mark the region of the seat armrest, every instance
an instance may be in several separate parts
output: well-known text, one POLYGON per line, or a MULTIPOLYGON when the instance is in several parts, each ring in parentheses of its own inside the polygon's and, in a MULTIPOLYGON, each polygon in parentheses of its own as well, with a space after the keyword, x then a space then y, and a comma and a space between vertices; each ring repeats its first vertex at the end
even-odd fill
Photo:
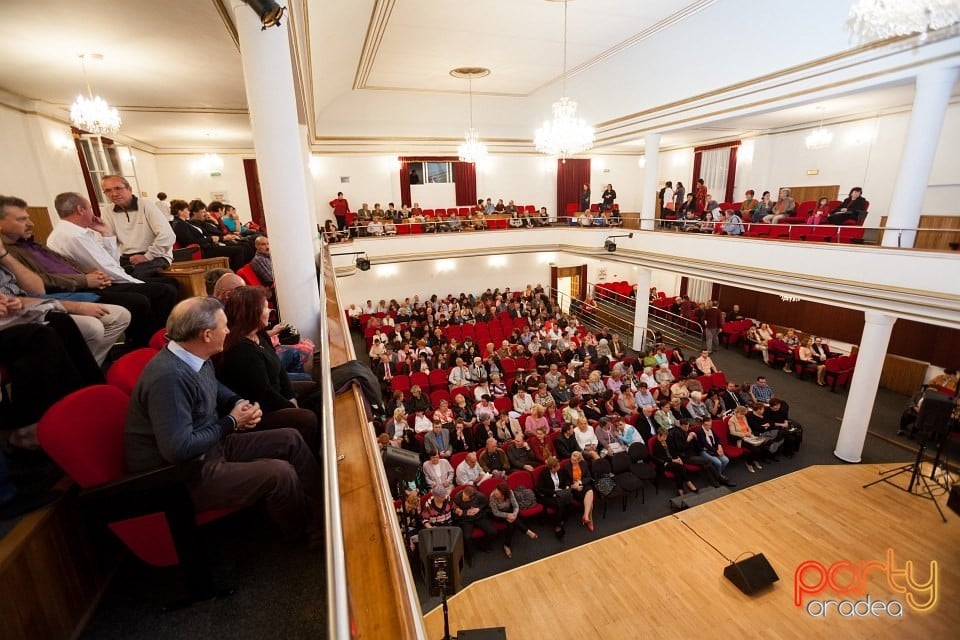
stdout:
POLYGON ((114 497, 127 496, 133 493, 184 484, 198 476, 204 460, 200 457, 175 465, 166 465, 134 474, 130 474, 111 482, 81 490, 78 495, 84 501, 104 500, 114 497))

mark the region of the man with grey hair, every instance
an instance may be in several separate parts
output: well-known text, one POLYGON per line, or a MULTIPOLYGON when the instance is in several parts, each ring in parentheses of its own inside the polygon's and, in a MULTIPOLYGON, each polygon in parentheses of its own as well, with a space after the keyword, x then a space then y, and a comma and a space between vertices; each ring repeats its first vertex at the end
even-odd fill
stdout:
POLYGON ((126 464, 129 471, 138 472, 169 464, 177 464, 202 457, 202 467, 190 490, 196 511, 250 505, 264 499, 267 510, 288 538, 297 536, 306 522, 312 545, 320 540, 317 533, 320 522, 320 469, 314 456, 297 430, 288 428, 254 431, 263 416, 259 405, 243 399, 217 381, 210 358, 221 352, 228 330, 226 317, 217 299, 197 297, 181 301, 171 312, 166 329, 170 342, 146 366, 131 395, 125 431, 126 464))
POLYGON ((139 199, 134 195, 129 183, 123 176, 107 175, 101 179, 102 190, 114 205, 101 208, 101 217, 110 233, 115 234, 121 255, 120 262, 135 277, 139 278, 152 276, 172 263, 173 259, 172 248, 177 238, 163 213, 151 202, 139 199))

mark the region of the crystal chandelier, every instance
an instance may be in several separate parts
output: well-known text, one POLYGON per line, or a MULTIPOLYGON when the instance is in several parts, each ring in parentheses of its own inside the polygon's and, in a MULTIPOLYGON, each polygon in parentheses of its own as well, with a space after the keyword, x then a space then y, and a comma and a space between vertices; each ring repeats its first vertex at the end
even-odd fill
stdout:
POLYGON ((593 128, 588 126, 584 120, 576 117, 577 104, 566 96, 567 56, 567 0, 564 0, 563 53, 563 97, 552 105, 553 119, 545 122, 535 133, 534 142, 537 150, 551 156, 558 156, 564 161, 569 156, 589 150, 593 146, 594 138, 593 128))
POLYGON ((960 22, 960 4, 955 0, 856 0, 850 10, 848 25, 853 35, 862 43, 919 33, 924 40, 928 33, 960 22))
MULTIPOLYGON (((114 134, 119 131, 121 123, 120 117, 116 108, 110 107, 108 103, 99 96, 94 96, 90 87, 85 65, 85 54, 80 54, 80 58, 88 96, 78 95, 70 109, 70 115, 71 123, 77 128, 97 135, 108 134, 114 134)), ((101 54, 91 54, 92 59, 103 59, 101 54)))
POLYGON ((470 68, 462 67, 449 72, 455 77, 466 77, 468 80, 470 108, 470 128, 465 132, 464 141, 458 148, 458 157, 461 162, 478 163, 487 157, 487 147, 479 140, 479 133, 473 126, 472 79, 476 77, 483 77, 489 74, 489 69, 470 68))

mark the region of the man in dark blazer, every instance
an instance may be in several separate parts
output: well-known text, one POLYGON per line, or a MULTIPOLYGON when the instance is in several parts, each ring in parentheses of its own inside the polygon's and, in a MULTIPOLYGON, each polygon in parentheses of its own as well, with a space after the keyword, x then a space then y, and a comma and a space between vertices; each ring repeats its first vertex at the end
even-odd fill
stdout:
POLYGON ((644 443, 648 442, 651 437, 655 437, 657 431, 658 425, 654 419, 657 409, 657 405, 646 405, 639 414, 634 425, 643 438, 644 443))
POLYGON ((739 406, 746 405, 736 389, 736 384, 730 381, 721 396, 721 400, 725 412, 731 412, 739 406))
POLYGON ((424 435, 424 444, 427 454, 432 456, 435 452, 439 452, 441 458, 449 458, 453 452, 452 443, 448 429, 444 428, 438 420, 434 420, 432 430, 424 435))

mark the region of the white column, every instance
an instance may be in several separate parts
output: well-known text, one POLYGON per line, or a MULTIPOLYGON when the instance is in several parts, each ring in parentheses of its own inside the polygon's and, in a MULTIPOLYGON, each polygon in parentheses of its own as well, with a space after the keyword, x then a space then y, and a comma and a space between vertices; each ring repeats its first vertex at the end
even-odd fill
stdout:
POLYGON ((926 70, 917 76, 914 101, 897 177, 886 223, 887 231, 883 233, 882 246, 895 247, 913 247, 917 232, 897 229, 918 227, 922 204, 928 184, 946 110, 948 106, 952 89, 958 74, 958 67, 926 70))
POLYGON ((652 274, 650 270, 642 267, 635 267, 636 279, 637 284, 634 323, 634 331, 632 348, 637 351, 641 351, 644 347, 645 331, 648 322, 649 308, 649 293, 651 278, 652 274))
POLYGON ((834 455, 845 462, 859 463, 873 409, 882 368, 884 363, 895 317, 875 311, 866 311, 864 328, 858 352, 856 365, 852 379, 834 455))
POLYGON ((661 134, 657 133, 648 133, 644 139, 645 143, 644 148, 645 159, 643 197, 639 229, 644 230, 654 230, 656 213, 656 199, 659 171, 659 150, 661 134))
POLYGON ((239 38, 244 78, 266 220, 270 237, 278 300, 283 320, 294 324, 302 334, 318 343, 318 315, 321 309, 320 294, 317 283, 313 239, 317 234, 308 180, 309 167, 304 167, 304 150, 298 119, 287 20, 280 26, 261 31, 260 21, 250 7, 238 0, 234 0, 233 7, 239 38))
MULTIPOLYGON (((310 163, 312 155, 309 139, 309 130, 306 124, 299 124, 300 136, 303 152, 303 166, 305 173, 305 179, 308 187, 307 192, 310 213, 309 218, 312 224, 316 224, 323 225, 324 219, 318 210, 315 198, 314 182, 312 168, 310 163)), ((319 234, 314 225, 314 232, 313 237, 316 238, 319 234)))

